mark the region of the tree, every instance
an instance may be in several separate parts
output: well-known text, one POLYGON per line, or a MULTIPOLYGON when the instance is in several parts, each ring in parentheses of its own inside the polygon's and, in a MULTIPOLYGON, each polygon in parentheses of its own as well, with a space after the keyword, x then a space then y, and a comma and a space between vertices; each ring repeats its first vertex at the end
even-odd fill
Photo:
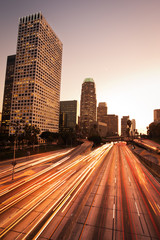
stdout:
POLYGON ((153 122, 149 124, 149 127, 147 132, 150 138, 160 138, 160 121, 156 121, 158 122, 153 122))
POLYGON ((60 132, 59 135, 58 142, 60 145, 64 145, 68 146, 66 145, 71 145, 71 146, 77 143, 77 138, 76 134, 71 127, 70 129, 69 129, 66 131, 60 132))
POLYGON ((128 138, 130 135, 130 131, 132 123, 131 120, 127 120, 127 123, 126 134, 128 138))
POLYGON ((100 144, 102 140, 99 133, 97 128, 97 124, 94 124, 92 128, 91 127, 88 139, 89 141, 93 141, 94 143, 94 145, 99 145, 100 144))
POLYGON ((38 141, 38 136, 37 136, 40 132, 39 128, 37 126, 26 124, 24 128, 24 136, 28 144, 29 145, 33 145, 34 147, 34 143, 35 145, 38 141))
POLYGON ((43 133, 39 136, 48 143, 52 143, 54 141, 58 139, 59 134, 57 133, 52 132, 48 131, 44 131, 46 132, 41 132, 43 133))

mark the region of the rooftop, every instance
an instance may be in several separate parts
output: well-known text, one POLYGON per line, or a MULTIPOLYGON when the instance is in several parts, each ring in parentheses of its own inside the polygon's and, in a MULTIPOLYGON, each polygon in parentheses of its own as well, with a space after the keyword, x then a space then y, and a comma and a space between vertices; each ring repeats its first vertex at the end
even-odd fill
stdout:
POLYGON ((94 84, 94 82, 93 78, 85 78, 84 80, 84 84, 86 82, 93 82, 94 84))

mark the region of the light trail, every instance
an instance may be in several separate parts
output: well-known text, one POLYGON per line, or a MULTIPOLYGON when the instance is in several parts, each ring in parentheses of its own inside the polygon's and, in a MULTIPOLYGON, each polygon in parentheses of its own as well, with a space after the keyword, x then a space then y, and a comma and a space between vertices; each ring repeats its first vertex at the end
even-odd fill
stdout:
POLYGON ((153 215, 154 212, 156 216, 156 214, 155 210, 151 202, 149 201, 148 196, 150 194, 144 195, 144 192, 143 192, 141 187, 140 187, 142 183, 139 181, 134 169, 134 165, 132 165, 130 160, 128 156, 126 154, 126 159, 131 170, 131 172, 135 182, 140 194, 144 204, 146 208, 151 221, 156 233, 157 233, 157 235, 160 239, 160 234, 159 230, 155 221, 155 217, 154 219, 153 215), (151 207, 151 209, 150 209, 148 205, 148 202, 151 207), (152 208, 153 212, 152 214, 151 212, 151 210, 152 208))
MULTIPOLYGON (((7 205, 1 209, 1 213, 20 201, 44 185, 49 182, 50 184, 47 190, 43 190, 43 192, 30 201, 25 207, 28 210, 24 211, 20 210, 13 215, 11 219, 9 219, 10 224, 4 229, 0 232, 0 237, 4 236, 8 232, 15 226, 20 222, 27 216, 38 206, 48 198, 52 194, 62 185, 66 182, 66 178, 64 181, 59 180, 58 183, 54 183, 54 180, 60 176, 64 177, 64 173, 78 166, 81 162, 85 160, 86 164, 90 164, 86 167, 84 164, 84 169, 82 172, 65 191, 67 195, 63 197, 66 199, 60 200, 64 194, 60 197, 59 201, 62 201, 61 205, 63 206, 69 199, 73 191, 77 189, 77 193, 81 188, 76 188, 84 181, 89 178, 96 165, 98 165, 102 158, 106 153, 108 149, 109 152, 110 145, 106 145, 101 150, 97 150, 97 149, 86 157, 82 157, 77 160, 72 162, 68 164, 57 172, 39 182, 35 182, 34 186, 30 186, 29 188, 25 189, 20 193, 16 194, 15 197, 16 198, 12 197, 4 202, 2 203, 7 205), (87 161, 91 158, 95 158, 91 162, 87 161), (56 185, 60 182, 61 181, 61 185, 56 185), (71 185, 73 187, 70 191, 71 185), (52 180, 53 183, 51 184, 52 180)), ((69 158, 70 157, 66 157, 49 167, 39 172, 28 178, 26 178, 25 183, 30 182, 30 181, 35 179, 43 174, 48 172, 56 167, 66 163, 69 158)), ((23 185, 24 182, 19 182, 21 183, 16 184, 9 189, 5 191, 1 192, 1 196, 23 185)), ((75 169, 72 174, 68 175, 67 178, 74 173, 76 173, 75 169)), ((2 227, 7 224, 4 220, 2 227)), ((57 205, 55 210, 57 213, 57 205)), ((52 209, 54 206, 52 204, 52 209)), ((39 220, 38 222, 37 224, 39 224, 39 220)), ((44 214, 43 217, 44 219, 44 214)))
MULTIPOLYGON (((104 156, 104 151, 101 156, 100 158, 99 155, 96 155, 97 157, 93 162, 89 164, 89 165, 75 180, 72 184, 72 188, 69 190, 68 188, 66 191, 56 202, 54 205, 56 205, 57 202, 59 202, 58 204, 53 211, 54 212, 49 218, 46 222, 38 232, 33 239, 37 239, 48 225, 58 212, 65 204, 68 200, 70 197, 72 193, 83 181, 86 178, 85 183, 90 176, 94 170, 95 169, 95 165, 101 160, 102 156, 104 156), (85 177, 87 176, 87 178, 85 177)), ((36 224, 24 237, 23 239, 27 239, 27 238, 35 228, 38 224, 36 224)), ((75 194, 74 195, 73 194, 72 201, 73 199, 84 184, 84 182, 77 190, 75 194)), ((111 147, 110 145, 104 148, 105 149, 111 148, 111 147)), ((94 155, 94 154, 98 152, 100 152, 96 150, 95 152, 90 155, 94 155)), ((66 207, 70 204, 70 200, 66 206, 66 207)), ((39 222, 41 222, 44 217, 42 218, 41 218, 39 222)), ((80 160, 83 161, 83 158, 80 160)), ((108 149, 107 153, 109 151, 108 149)), ((54 207, 53 205, 52 208, 54 207)))
POLYGON ((10 193, 10 197, 4 201, 0 208, 4 215, 0 236, 5 237, 10 237, 13 232, 16 236, 14 239, 26 240, 44 238, 49 239, 59 239, 63 237, 66 239, 93 239, 94 236, 97 239, 105 239, 108 232, 113 239, 139 239, 139 237, 154 238, 158 237, 160 208, 159 199, 159 184, 151 179, 152 178, 141 164, 130 152, 127 146, 121 143, 115 145, 107 144, 84 155, 75 154, 73 158, 69 157, 65 158, 57 165, 49 170, 49 166, 45 166, 45 162, 41 163, 45 169, 39 171, 36 176, 31 183, 26 176, 27 184, 22 188, 16 190, 10 193), (7 204, 11 209, 13 217, 9 219, 7 204), (27 202, 27 197, 34 191, 33 198, 27 202), (80 223, 81 226, 75 238, 74 234, 80 223), (25 229, 23 223, 27 223, 25 229), (108 154, 113 146, 113 150, 108 154), (48 170, 43 173, 46 168, 48 170), (16 200, 20 202, 18 205, 16 200), (35 218, 31 217, 35 214, 35 218), (48 196, 50 200, 47 201, 48 196), (14 192, 16 197, 13 196, 14 192))
POLYGON ((8 192, 12 191, 17 188, 32 180, 33 180, 38 177, 47 172, 48 172, 59 165, 68 160, 69 156, 68 158, 65 158, 59 161, 51 166, 47 167, 46 169, 42 170, 39 172, 30 177, 30 176, 26 178, 26 179, 19 182, 11 185, 11 187, 9 187, 5 190, 0 192, 0 197, 7 193, 10 193, 8 192))
MULTIPOLYGON (((15 167, 15 173, 18 173, 19 172, 27 169, 34 166, 47 162, 51 160, 55 160, 57 157, 61 157, 68 154, 69 153, 73 150, 73 148, 69 150, 68 151, 63 153, 59 152, 55 154, 50 155, 52 156, 46 157, 47 156, 43 157, 37 158, 27 161, 27 165, 26 162, 18 163, 17 164, 15 167)), ((10 166, 6 169, 8 170, 4 170, 0 172, 0 178, 4 177, 6 176, 2 174, 5 174, 10 173, 11 175, 12 171, 12 165, 10 168, 10 166)))

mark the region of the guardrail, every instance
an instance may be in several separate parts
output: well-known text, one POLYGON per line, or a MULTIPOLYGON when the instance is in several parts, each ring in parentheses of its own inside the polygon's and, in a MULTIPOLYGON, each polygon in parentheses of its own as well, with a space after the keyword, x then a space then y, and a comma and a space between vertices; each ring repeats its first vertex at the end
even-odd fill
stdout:
POLYGON ((145 143, 138 140, 137 142, 137 140, 133 140, 133 142, 139 146, 144 148, 155 153, 156 153, 160 154, 160 148, 158 147, 151 146, 145 143))
POLYGON ((148 168, 151 173, 159 179, 160 182, 160 165, 157 164, 153 162, 142 156, 136 152, 132 149, 132 151, 144 165, 148 168))

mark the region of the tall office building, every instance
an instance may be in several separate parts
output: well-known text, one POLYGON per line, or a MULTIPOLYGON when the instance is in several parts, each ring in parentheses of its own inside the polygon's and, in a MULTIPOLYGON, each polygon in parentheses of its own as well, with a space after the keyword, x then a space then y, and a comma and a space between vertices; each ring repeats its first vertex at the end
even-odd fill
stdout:
POLYGON ((69 100, 71 101, 60 101, 60 128, 61 132, 63 130, 73 129, 74 131, 77 123, 78 125, 78 101, 74 100, 69 100))
POLYGON ((86 78, 83 83, 82 86, 81 94, 80 111, 80 122, 81 128, 84 133, 88 134, 91 126, 96 120, 97 106, 96 108, 97 103, 96 96, 96 92, 94 80, 91 78, 86 78))
POLYGON ((121 136, 127 136, 126 130, 127 128, 127 121, 129 120, 129 116, 123 116, 121 119, 121 136))
MULTIPOLYGON (((60 92, 61 76, 62 54, 62 44, 61 42, 40 12, 36 14, 30 15, 19 19, 19 25, 17 47, 15 68, 11 112, 11 122, 13 123, 17 121, 35 125, 39 128, 41 132, 45 131, 58 132, 59 124, 59 110, 60 92)), ((11 126, 10 133, 14 133, 14 130, 11 126)))
POLYGON ((104 116, 108 115, 107 114, 107 106, 106 102, 101 102, 98 104, 97 111, 97 121, 100 122, 104 122, 103 118, 104 120, 104 116))
POLYGON ((155 109, 154 112, 154 121, 160 121, 160 109, 155 109))
POLYGON ((2 125, 3 133, 9 134, 10 115, 11 111, 11 107, 12 93, 13 83, 14 75, 15 61, 16 55, 10 55, 12 56, 8 56, 7 59, 6 74, 5 81, 4 94, 3 101, 2 118, 2 125))
POLYGON ((136 131, 136 121, 137 120, 133 119, 131 121, 131 136, 134 136, 136 131))

